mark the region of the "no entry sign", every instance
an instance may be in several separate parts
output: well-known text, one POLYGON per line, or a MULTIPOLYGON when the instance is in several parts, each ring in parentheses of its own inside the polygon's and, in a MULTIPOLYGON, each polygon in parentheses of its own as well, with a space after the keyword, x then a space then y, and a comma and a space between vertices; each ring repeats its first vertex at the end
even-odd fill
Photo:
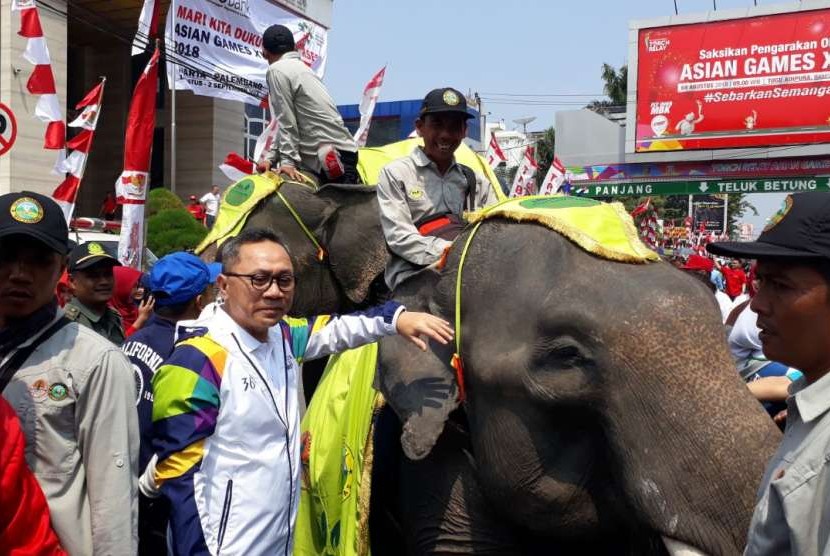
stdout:
POLYGON ((16 121, 12 112, 6 105, 0 103, 0 155, 2 155, 9 151, 15 142, 17 133, 17 126, 16 121))

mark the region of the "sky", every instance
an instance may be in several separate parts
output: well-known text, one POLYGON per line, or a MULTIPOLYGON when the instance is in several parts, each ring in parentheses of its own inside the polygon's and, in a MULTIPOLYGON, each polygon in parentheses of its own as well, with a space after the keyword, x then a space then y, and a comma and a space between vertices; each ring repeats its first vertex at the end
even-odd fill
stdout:
MULTIPOLYGON (((587 0, 567 2, 556 0, 334 0, 325 82, 338 105, 359 103, 364 85, 383 65, 388 65, 380 100, 420 99, 431 89, 444 86, 481 94, 488 122, 503 119, 512 128, 514 118, 536 117, 527 130, 541 130, 553 125, 555 112, 580 108, 595 98, 603 98, 600 73, 603 62, 618 67, 628 62, 628 21, 674 15, 674 0, 587 0), (534 105, 518 104, 515 95, 521 95, 526 99, 533 94, 534 105)), ((744 221, 753 223, 758 232, 766 219, 780 207, 782 194, 749 195, 760 216, 745 215, 744 221)), ((679 14, 704 12, 712 9, 714 0, 676 0, 679 14)), ((718 10, 751 7, 754 0, 715 0, 718 10)), ((757 0, 758 5, 769 5, 781 2, 757 0)))

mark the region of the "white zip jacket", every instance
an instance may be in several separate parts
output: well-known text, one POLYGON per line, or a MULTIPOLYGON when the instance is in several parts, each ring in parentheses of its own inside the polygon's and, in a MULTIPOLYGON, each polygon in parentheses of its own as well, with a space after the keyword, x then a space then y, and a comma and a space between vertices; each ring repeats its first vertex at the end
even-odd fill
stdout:
POLYGON ((153 378, 154 449, 159 458, 154 478, 171 502, 171 529, 175 554, 274 554, 290 556, 293 549, 293 531, 299 497, 300 458, 298 394, 299 363, 369 343, 396 332, 397 316, 405 309, 393 301, 365 313, 307 319, 285 319, 269 331, 268 342, 259 342, 240 327, 221 309, 192 336, 182 340, 153 378))

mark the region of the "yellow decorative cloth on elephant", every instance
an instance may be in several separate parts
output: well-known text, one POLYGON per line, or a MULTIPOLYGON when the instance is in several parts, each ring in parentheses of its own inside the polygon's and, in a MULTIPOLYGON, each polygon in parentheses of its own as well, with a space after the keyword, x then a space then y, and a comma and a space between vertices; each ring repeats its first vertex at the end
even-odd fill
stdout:
POLYGON ((659 260, 659 256, 640 240, 631 217, 620 203, 604 203, 588 198, 556 195, 512 198, 474 213, 467 214, 468 221, 472 224, 492 218, 503 218, 519 222, 533 222, 544 226, 564 236, 587 252, 609 260, 628 263, 645 263, 659 260))
POLYGON ((356 348, 331 357, 301 424, 302 442, 301 469, 302 479, 300 500, 296 525, 294 555, 363 556, 369 554, 369 533, 368 526, 371 473, 373 449, 371 438, 374 411, 383 405, 383 398, 373 387, 378 352, 377 343, 356 348))
POLYGON ((258 203, 278 190, 284 180, 278 175, 270 173, 260 175, 250 175, 240 180, 228 188, 222 196, 220 208, 214 225, 207 235, 196 249, 196 253, 200 253, 215 242, 219 246, 226 240, 239 234, 248 216, 258 203))

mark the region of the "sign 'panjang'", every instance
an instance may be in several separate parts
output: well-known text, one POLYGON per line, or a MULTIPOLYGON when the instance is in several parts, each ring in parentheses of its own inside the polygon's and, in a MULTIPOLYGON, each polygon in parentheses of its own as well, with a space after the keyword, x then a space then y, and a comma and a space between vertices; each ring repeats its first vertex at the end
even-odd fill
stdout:
POLYGON ((169 84, 175 81, 177 90, 190 90, 197 94, 259 104, 267 95, 266 73, 267 63, 262 56, 262 34, 269 25, 282 24, 292 30, 298 50, 304 60, 321 78, 325 67, 327 44, 327 29, 318 24, 302 18, 267 0, 249 0, 233 2, 225 0, 178 0, 175 12, 171 9, 168 13, 165 39, 168 52, 175 52, 175 64, 167 63, 169 84))
POLYGON ((766 146, 830 142, 830 8, 694 24, 639 29, 638 38, 636 125, 636 152, 766 146))

